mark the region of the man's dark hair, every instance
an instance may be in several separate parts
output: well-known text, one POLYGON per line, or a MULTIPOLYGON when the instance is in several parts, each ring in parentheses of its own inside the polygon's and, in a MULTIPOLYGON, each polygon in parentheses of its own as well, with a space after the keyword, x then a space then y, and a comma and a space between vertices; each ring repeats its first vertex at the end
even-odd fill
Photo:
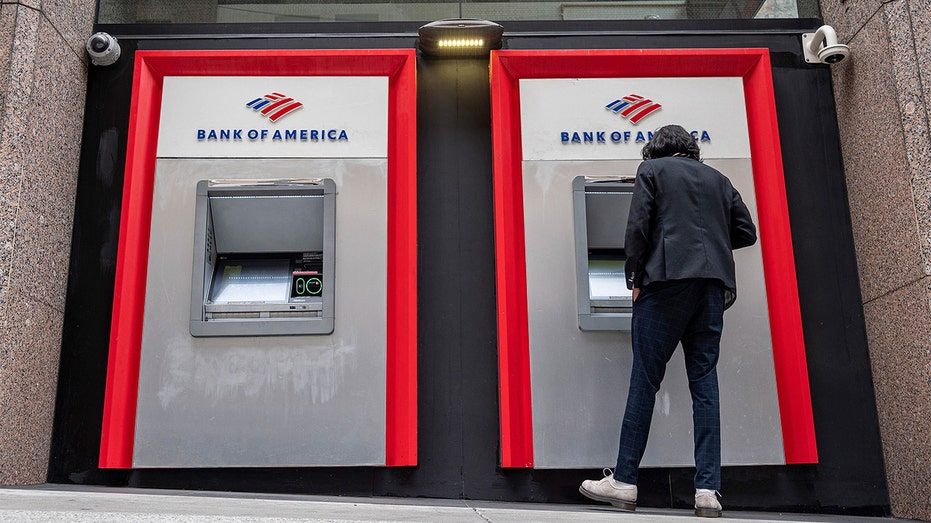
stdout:
POLYGON ((678 125, 666 125, 656 131, 648 143, 641 150, 642 159, 646 160, 666 157, 675 155, 688 157, 701 162, 699 146, 695 138, 682 127, 678 125))

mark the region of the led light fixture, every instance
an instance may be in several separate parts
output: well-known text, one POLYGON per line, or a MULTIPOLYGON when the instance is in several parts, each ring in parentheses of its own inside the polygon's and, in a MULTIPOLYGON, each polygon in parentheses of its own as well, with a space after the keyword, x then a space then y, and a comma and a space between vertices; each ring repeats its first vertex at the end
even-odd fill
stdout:
POLYGON ((418 32, 419 36, 418 47, 425 56, 445 57, 478 57, 487 55, 491 49, 500 49, 502 42, 503 26, 487 20, 469 19, 452 19, 432 22, 421 27, 418 32))

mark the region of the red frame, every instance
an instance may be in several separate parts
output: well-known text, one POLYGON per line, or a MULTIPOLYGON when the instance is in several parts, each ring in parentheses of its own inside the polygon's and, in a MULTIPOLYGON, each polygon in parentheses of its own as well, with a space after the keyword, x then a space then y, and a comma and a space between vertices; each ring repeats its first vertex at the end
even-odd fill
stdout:
POLYGON ((501 466, 533 468, 533 443, 522 187, 522 165, 519 79, 532 78, 742 77, 746 102, 751 154, 772 339, 776 381, 787 464, 814 463, 818 460, 794 259, 768 49, 670 49, 648 50, 493 51, 491 57, 491 87, 494 163, 501 439, 501 466))
POLYGON ((416 378, 417 318, 416 287, 416 54, 414 50, 389 49, 380 50, 136 51, 114 294, 109 357, 99 464, 100 468, 131 468, 132 460, 154 176, 163 80, 165 76, 385 76, 389 77, 388 146, 388 252, 387 335, 386 466, 411 466, 417 464, 417 401, 416 378))

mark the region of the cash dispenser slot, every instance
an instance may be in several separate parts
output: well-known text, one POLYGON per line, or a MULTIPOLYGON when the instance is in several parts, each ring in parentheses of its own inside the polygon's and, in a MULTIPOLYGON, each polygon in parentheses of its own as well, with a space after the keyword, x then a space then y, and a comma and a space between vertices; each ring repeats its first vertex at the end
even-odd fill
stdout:
POLYGON ((310 180, 240 181, 203 180, 198 183, 195 210, 195 234, 190 323, 190 333, 194 336, 247 336, 329 334, 334 330, 335 204, 335 183, 330 179, 310 180))
POLYGON ((578 176, 573 181, 573 207, 575 231, 578 324, 581 330, 630 330, 632 306, 632 292, 627 288, 624 267, 626 256, 624 249, 624 239, 633 190, 633 179, 629 177, 594 177, 578 176))

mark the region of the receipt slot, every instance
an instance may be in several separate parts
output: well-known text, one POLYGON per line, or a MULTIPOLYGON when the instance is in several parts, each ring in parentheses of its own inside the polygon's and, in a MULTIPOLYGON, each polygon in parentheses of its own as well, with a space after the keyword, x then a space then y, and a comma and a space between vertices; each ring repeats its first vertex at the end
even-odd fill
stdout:
POLYGON ((593 177, 579 176, 573 179, 573 208, 575 232, 578 319, 579 329, 587 331, 610 330, 631 330, 632 292, 627 289, 624 268, 626 257, 624 249, 624 238, 633 190, 632 178, 620 177, 593 177))
POLYGON ((334 330, 335 204, 336 186, 332 179, 313 180, 240 181, 202 180, 197 184, 190 326, 191 336, 254 336, 328 334, 334 330))

